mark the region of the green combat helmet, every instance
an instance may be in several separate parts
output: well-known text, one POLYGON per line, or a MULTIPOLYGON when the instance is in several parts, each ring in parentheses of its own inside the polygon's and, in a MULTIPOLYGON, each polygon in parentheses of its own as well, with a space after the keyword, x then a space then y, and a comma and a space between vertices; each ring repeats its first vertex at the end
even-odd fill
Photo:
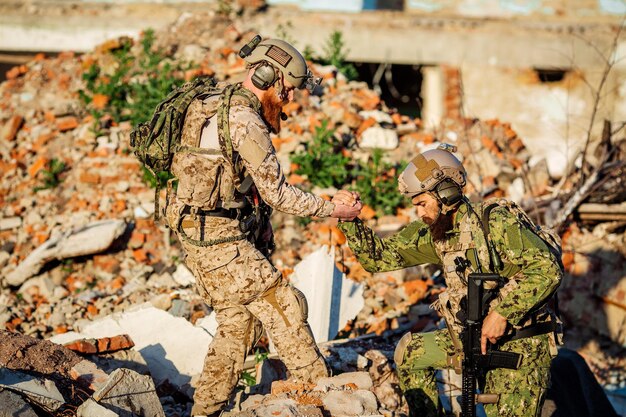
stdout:
POLYGON ((398 182, 399 191, 407 197, 412 198, 419 194, 427 192, 434 196, 442 205, 442 212, 447 212, 457 205, 463 198, 462 190, 466 183, 466 172, 462 164, 451 152, 456 151, 456 147, 446 144, 442 144, 436 149, 426 151, 413 158, 399 177, 398 182))
MULTIPOLYGON (((285 41, 277 39, 267 39, 262 41, 260 36, 256 35, 251 41, 240 50, 239 55, 250 65, 256 67, 252 80, 253 84, 258 88, 264 90, 273 85, 280 79, 278 71, 282 72, 284 79, 296 88, 301 89, 306 88, 312 91, 316 86, 320 84, 321 79, 313 77, 312 72, 308 69, 306 61, 299 51, 285 41)), ((279 85, 277 90, 282 91, 282 85, 279 85)))

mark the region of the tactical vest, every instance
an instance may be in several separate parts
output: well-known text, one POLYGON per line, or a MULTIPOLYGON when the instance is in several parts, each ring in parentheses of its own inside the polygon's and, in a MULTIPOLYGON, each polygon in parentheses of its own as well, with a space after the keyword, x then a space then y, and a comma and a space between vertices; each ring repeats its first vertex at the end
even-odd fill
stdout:
MULTIPOLYGON (((484 231, 481 223, 482 209, 485 205, 477 204, 473 206, 478 216, 468 211, 460 220, 458 225, 459 237, 457 243, 452 244, 450 240, 439 241, 434 243, 435 249, 442 262, 447 290, 439 295, 439 300, 433 305, 445 319, 447 323, 458 335, 464 326, 458 318, 457 313, 462 310, 461 301, 467 294, 467 276, 474 271, 474 266, 467 264, 465 269, 458 268, 459 260, 473 260, 475 250, 484 272, 489 272, 490 258, 484 231)), ((499 289, 498 295, 490 304, 491 309, 495 308, 505 296, 518 287, 516 279, 524 272, 520 270, 518 273, 508 278, 508 282, 499 289)), ((534 312, 527 321, 518 326, 512 326, 516 329, 520 329, 535 323, 549 320, 552 316, 545 305, 534 312)), ((488 281, 483 284, 485 289, 496 289, 497 283, 488 281)))
POLYGON ((260 103, 252 93, 238 85, 227 86, 222 94, 207 97, 203 100, 194 100, 188 108, 182 133, 181 150, 173 157, 172 172, 178 180, 176 195, 177 200, 192 208, 206 210, 241 208, 246 205, 246 200, 240 190, 242 182, 246 176, 245 169, 234 153, 230 135, 228 117, 230 107, 240 105, 252 107, 258 111, 260 103))

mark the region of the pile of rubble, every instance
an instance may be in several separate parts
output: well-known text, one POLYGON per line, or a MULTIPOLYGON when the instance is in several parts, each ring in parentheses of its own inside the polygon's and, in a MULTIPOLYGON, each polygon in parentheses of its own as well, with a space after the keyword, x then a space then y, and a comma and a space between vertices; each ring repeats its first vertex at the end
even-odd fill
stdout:
MULTIPOLYGON (((215 327, 211 312, 192 288, 194 280, 182 262, 182 253, 174 235, 152 220, 155 193, 144 181, 141 166, 129 151, 130 123, 111 123, 110 119, 94 121, 76 92, 85 88, 82 74, 92 65, 113 65, 110 54, 121 42, 111 41, 85 56, 64 53, 50 59, 40 54, 34 61, 11 70, 0 88, 0 277, 0 327, 33 337, 64 343, 110 371, 118 364, 142 374, 150 373, 157 384, 146 391, 155 392, 168 417, 187 415, 194 380, 215 327), (170 323, 174 328, 188 330, 197 347, 194 364, 170 359, 182 347, 154 337, 166 333, 142 334, 142 323, 170 323), (120 334, 131 334, 135 350, 128 345, 114 353, 80 340, 110 337, 93 324, 108 322, 120 334)), ((348 81, 332 67, 312 66, 324 80, 324 95, 299 92, 285 110, 289 116, 280 134, 272 138, 285 172, 293 184, 307 181, 293 172, 289 156, 303 147, 324 120, 349 147, 343 151, 355 160, 367 159, 374 148, 384 149, 386 160, 403 161, 440 141, 456 144, 469 174, 469 191, 474 197, 506 196, 520 202, 549 224, 574 212, 581 202, 592 200, 603 205, 621 203, 625 196, 614 191, 609 199, 598 198, 598 193, 624 186, 623 151, 615 137, 597 148, 607 150, 590 165, 561 179, 550 177, 546 161, 537 161, 511 126, 496 120, 447 119, 436 131, 423 130, 421 121, 387 108, 378 95, 363 82, 348 81), (580 180, 590 179, 595 169, 596 181, 581 194, 576 192, 580 180)), ((316 221, 302 227, 294 218, 276 212, 274 220, 277 248, 272 260, 287 278, 291 276, 301 261, 327 244, 337 269, 362 287, 363 307, 349 316, 340 336, 361 336, 349 350, 330 343, 323 350, 338 376, 315 387, 295 387, 263 381, 264 370, 256 371, 257 382, 270 394, 256 398, 252 387, 232 410, 244 416, 269 415, 279 410, 291 410, 284 415, 400 415, 406 412, 395 379, 391 354, 395 340, 405 331, 430 330, 441 324, 428 305, 444 287, 439 270, 428 265, 391 273, 369 275, 358 263, 332 220, 316 221), (343 378, 345 372, 363 372, 343 378)), ((624 354, 625 221, 602 223, 589 232, 587 224, 564 226, 564 260, 568 273, 563 285, 562 308, 571 328, 588 333, 567 343, 584 354, 599 380, 613 391, 626 388, 624 354)), ((188 78, 202 74, 233 81, 241 78, 246 67, 235 51, 254 35, 255 14, 235 21, 210 11, 205 15, 184 16, 169 29, 157 33, 155 46, 170 52, 174 61, 196 63, 184 77, 188 78)), ((13 367, 2 361, 2 367, 65 379, 57 387, 65 400, 53 412, 88 407, 86 399, 103 404, 97 393, 114 381, 135 377, 125 372, 100 375, 100 385, 82 385, 65 370, 45 372, 33 367, 13 367)), ((365 207, 362 217, 380 234, 392 233, 416 218, 412 209, 399 209, 395 215, 377 217, 373 207, 365 207)), ((3 372, 0 387, 25 376, 3 372)), ((81 358, 69 355, 66 366, 74 365, 81 358)), ((335 189, 323 189, 318 193, 331 196, 335 189)))

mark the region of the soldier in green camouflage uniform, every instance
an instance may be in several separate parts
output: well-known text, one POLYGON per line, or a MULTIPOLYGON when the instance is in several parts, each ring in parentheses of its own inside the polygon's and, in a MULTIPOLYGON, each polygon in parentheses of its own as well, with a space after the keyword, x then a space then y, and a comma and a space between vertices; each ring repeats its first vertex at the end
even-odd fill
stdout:
MULTIPOLYGON (((447 328, 428 333, 406 334, 399 343, 394 356, 401 385, 413 416, 436 416, 440 411, 435 375, 435 369, 459 369, 459 355, 462 351, 459 341, 462 324, 457 315, 461 307, 461 300, 467 293, 467 274, 478 270, 477 261, 487 272, 491 261, 481 221, 483 204, 471 204, 462 194, 466 174, 460 162, 444 148, 424 152, 412 161, 399 179, 400 191, 410 197, 421 220, 411 223, 394 235, 381 239, 359 220, 341 223, 340 228, 346 235, 350 246, 365 269, 371 272, 383 272, 429 263, 440 265, 443 269, 447 287, 434 306, 446 320, 447 328)), ((490 306, 489 313, 484 319, 481 338, 483 355, 489 341, 502 351, 519 353, 523 357, 520 369, 496 369, 488 372, 483 392, 499 394, 498 402, 484 405, 487 416, 539 416, 549 379, 549 367, 556 350, 558 320, 545 304, 559 285, 561 278, 560 259, 556 259, 542 239, 524 225, 507 206, 512 203, 499 200, 499 204, 488 217, 490 242, 502 264, 499 274, 508 280, 490 306), (537 323, 549 323, 530 337, 515 338, 514 334, 522 329, 538 329, 537 323)), ((493 288, 492 283, 485 283, 486 288, 493 288)))
POLYGON ((309 383, 328 375, 326 364, 317 347, 307 322, 306 301, 303 294, 283 280, 281 274, 268 259, 272 244, 272 233, 269 218, 270 207, 295 215, 354 219, 361 207, 334 204, 319 197, 302 191, 286 182, 269 135, 280 130, 280 113, 283 105, 293 99, 293 88, 303 88, 311 76, 304 59, 291 45, 279 40, 266 40, 247 51, 248 75, 244 83, 226 86, 221 96, 195 100, 188 108, 182 135, 183 150, 175 155, 171 169, 179 181, 176 193, 171 193, 166 215, 168 223, 178 236, 186 253, 186 262, 196 278, 197 290, 216 313, 218 328, 208 351, 203 370, 197 383, 192 414, 196 416, 218 413, 227 402, 241 374, 246 354, 259 338, 262 327, 267 331, 293 380, 309 383))

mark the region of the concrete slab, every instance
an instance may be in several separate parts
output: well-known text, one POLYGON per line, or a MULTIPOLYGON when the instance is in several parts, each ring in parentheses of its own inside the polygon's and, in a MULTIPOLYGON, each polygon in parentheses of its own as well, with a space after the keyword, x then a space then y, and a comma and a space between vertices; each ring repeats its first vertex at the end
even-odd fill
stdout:
POLYGON ((38 417, 31 405, 26 402, 22 396, 9 390, 4 390, 0 389, 0 417, 38 417))
POLYGON ((205 355, 212 337, 207 331, 202 328, 194 326, 184 318, 175 317, 168 313, 154 307, 150 303, 146 303, 124 312, 111 315, 90 323, 83 328, 80 333, 72 332, 53 336, 50 340, 56 343, 63 344, 77 339, 110 337, 127 333, 135 343, 135 349, 139 351, 145 360, 152 376, 158 384, 167 379, 171 383, 179 387, 191 382, 191 377, 201 372, 205 355))
POLYGON ((114 411, 121 417, 147 416, 156 417, 166 417, 159 399, 156 393, 156 389, 151 377, 141 375, 129 369, 122 368, 116 370, 111 374, 106 384, 93 394, 92 398, 106 408, 114 411))
POLYGON ((51 412, 55 411, 66 402, 54 383, 50 380, 38 378, 18 371, 10 370, 6 368, 0 368, 0 387, 19 393, 20 395, 28 398, 30 402, 36 404, 45 410, 51 412))
POLYGON ((46 262, 55 259, 61 259, 98 253, 108 248, 116 238, 124 232, 127 223, 123 220, 103 220, 72 229, 50 238, 35 250, 15 269, 6 275, 5 281, 8 285, 15 286, 20 285, 27 279, 37 274, 46 262))
POLYGON ((76 411, 76 417, 118 417, 120 415, 112 411, 99 404, 91 398, 90 398, 82 404, 76 411))
POLYGON ((291 277, 291 283, 304 293, 308 301, 309 313, 309 322, 317 343, 332 340, 345 325, 358 314, 364 305, 363 292, 363 285, 347 279, 335 266, 334 253, 330 253, 328 246, 324 246, 309 255, 294 268, 294 273, 291 277))

